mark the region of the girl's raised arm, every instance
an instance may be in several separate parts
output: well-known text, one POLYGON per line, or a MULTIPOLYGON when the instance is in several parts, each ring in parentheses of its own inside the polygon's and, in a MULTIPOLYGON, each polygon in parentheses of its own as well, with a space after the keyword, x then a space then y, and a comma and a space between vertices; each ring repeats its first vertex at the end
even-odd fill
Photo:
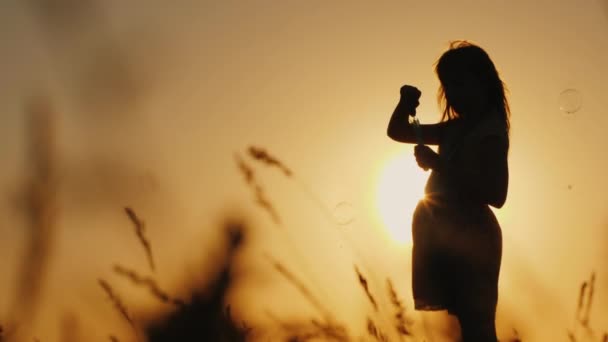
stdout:
MULTIPOLYGON (((387 130, 387 135, 393 140, 404 143, 417 144, 418 142, 417 138, 416 127, 411 123, 409 121, 407 110, 400 102, 396 107, 391 117, 387 130)), ((423 145, 439 145, 442 128, 447 124, 443 122, 435 124, 423 124, 419 125, 420 133, 423 145)))

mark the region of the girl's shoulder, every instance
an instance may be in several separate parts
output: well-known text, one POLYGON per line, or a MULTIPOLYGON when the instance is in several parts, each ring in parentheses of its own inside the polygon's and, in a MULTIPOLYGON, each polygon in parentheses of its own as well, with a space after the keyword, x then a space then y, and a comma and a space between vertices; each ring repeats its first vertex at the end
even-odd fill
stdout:
POLYGON ((473 125, 466 124, 462 119, 451 119, 444 122, 443 123, 441 138, 441 145, 454 145, 459 143, 469 144, 471 143, 475 145, 487 138, 497 137, 504 141, 508 146, 509 142, 509 138, 508 129, 506 123, 501 119, 499 115, 494 115, 490 114, 485 117, 473 125))
POLYGON ((506 123, 497 116, 489 115, 478 122, 473 126, 466 126, 457 120, 452 123, 449 134, 446 134, 446 143, 461 142, 466 150, 483 143, 483 141, 489 138, 498 138, 504 142, 509 147, 509 138, 508 129, 506 123))

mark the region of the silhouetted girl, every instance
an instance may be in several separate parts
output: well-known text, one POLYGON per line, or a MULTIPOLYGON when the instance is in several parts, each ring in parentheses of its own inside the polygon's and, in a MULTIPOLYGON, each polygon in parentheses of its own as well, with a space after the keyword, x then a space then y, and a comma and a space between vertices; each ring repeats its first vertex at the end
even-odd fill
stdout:
POLYGON ((410 123, 408 116, 414 116, 420 93, 415 87, 406 85, 401 88, 401 99, 390 119, 387 133, 390 138, 403 143, 417 143, 417 139, 423 139, 415 148, 415 156, 419 167, 432 170, 425 189, 425 198, 418 203, 413 219, 412 285, 416 310, 446 310, 457 317, 460 324, 462 337, 465 342, 497 341, 495 330, 495 314, 498 294, 497 290, 502 249, 501 229, 490 207, 501 208, 505 202, 508 188, 509 109, 504 86, 492 61, 483 49, 466 41, 456 41, 437 61, 435 70, 441 84, 438 97, 443 113, 441 123, 417 126, 421 135, 417 137, 416 126, 410 123), (431 149, 427 145, 438 145, 438 154, 431 149))

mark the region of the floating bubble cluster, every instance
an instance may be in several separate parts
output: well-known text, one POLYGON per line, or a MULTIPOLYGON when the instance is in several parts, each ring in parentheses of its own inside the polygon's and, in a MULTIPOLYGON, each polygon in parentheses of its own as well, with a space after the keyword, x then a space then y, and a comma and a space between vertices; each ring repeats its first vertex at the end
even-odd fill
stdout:
POLYGON ((334 207, 333 211, 333 215, 337 223, 341 225, 346 225, 352 223, 355 215, 354 210, 352 206, 349 202, 345 201, 341 201, 334 207))
POLYGON ((581 108, 582 104, 582 97, 581 93, 576 89, 570 88, 561 92, 559 96, 559 109, 563 112, 565 116, 570 117, 574 116, 575 113, 581 108))

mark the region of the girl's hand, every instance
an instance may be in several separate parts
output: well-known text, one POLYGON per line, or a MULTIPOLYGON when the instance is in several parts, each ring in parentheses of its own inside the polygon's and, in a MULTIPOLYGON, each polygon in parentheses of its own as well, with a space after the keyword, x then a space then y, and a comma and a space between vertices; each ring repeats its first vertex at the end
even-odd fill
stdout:
POLYGON ((429 147, 425 145, 416 145, 414 150, 417 163, 422 168, 426 171, 429 169, 436 169, 439 164, 439 155, 435 152, 429 147))
POLYGON ((416 114, 416 109, 419 104, 419 99, 422 93, 416 87, 409 85, 403 85, 400 90, 400 97, 399 106, 401 106, 406 114, 413 116, 417 115, 416 114))

